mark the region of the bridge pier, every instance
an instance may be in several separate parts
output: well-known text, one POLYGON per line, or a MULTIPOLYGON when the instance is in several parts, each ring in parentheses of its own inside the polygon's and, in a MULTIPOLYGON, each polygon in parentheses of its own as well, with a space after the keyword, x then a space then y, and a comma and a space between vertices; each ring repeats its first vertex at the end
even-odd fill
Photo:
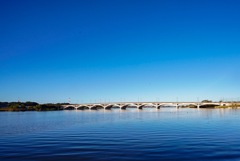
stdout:
POLYGON ((162 107, 160 105, 156 105, 156 109, 160 109, 162 107))
POLYGON ((180 106, 177 104, 176 107, 178 110, 180 106))
POLYGON ((143 106, 141 105, 135 107, 138 107, 136 108, 142 110, 143 108, 143 106))
POLYGON ((197 109, 201 108, 200 107, 199 103, 198 105, 197 103, 197 109))
POLYGON ((160 106, 162 105, 158 104, 153 104, 153 105, 156 109, 160 109, 160 106))

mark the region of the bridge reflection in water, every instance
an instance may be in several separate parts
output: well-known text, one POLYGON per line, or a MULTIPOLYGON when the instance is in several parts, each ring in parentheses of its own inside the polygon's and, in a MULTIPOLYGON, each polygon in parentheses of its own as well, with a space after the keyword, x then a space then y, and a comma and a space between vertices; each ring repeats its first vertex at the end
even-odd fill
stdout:
POLYGON ((122 103, 103 103, 85 104, 74 104, 62 105, 62 108, 65 109, 72 109, 81 110, 88 109, 93 110, 102 109, 109 110, 113 108, 117 108, 125 110, 127 108, 135 108, 139 109, 148 108, 154 108, 159 109, 163 107, 174 107, 178 108, 183 107, 188 107, 203 108, 207 107, 224 106, 228 106, 229 104, 230 103, 218 102, 211 102, 207 103, 199 102, 148 102, 144 103, 144 102, 139 103, 133 102, 124 103, 120 102, 122 103))

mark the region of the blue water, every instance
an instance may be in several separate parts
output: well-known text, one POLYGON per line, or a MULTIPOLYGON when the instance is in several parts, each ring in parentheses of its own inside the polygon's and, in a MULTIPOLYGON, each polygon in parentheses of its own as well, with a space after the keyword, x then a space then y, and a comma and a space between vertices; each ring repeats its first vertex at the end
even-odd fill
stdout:
POLYGON ((109 110, 62 111, 46 112, 0 112, 0 160, 61 160, 161 160, 240 160, 240 109, 189 109, 163 108, 159 110, 155 109, 145 109, 141 110, 133 109, 121 110, 117 109, 109 110))

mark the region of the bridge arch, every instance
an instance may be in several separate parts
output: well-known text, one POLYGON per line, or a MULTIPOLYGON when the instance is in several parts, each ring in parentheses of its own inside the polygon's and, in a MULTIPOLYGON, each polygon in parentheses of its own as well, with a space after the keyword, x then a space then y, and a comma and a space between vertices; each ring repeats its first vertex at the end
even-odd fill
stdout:
POLYGON ((170 103, 163 103, 158 105, 160 106, 158 107, 173 107, 178 106, 178 104, 170 103))
POLYGON ((204 104, 200 104, 199 107, 202 108, 213 108, 217 106, 221 106, 219 104, 211 103, 206 103, 204 104))
POLYGON ((63 109, 66 110, 73 110, 77 109, 73 106, 69 105, 70 106, 67 106, 63 109))
POLYGON ((184 107, 195 108, 200 107, 198 105, 200 104, 194 103, 181 103, 180 102, 179 107, 184 107))
POLYGON ((104 109, 104 106, 100 104, 97 104, 90 107, 91 110, 104 109))
POLYGON ((126 110, 127 107, 131 105, 130 104, 126 104, 118 107, 120 107, 120 109, 125 110, 126 110))
POLYGON ((115 106, 111 104, 110 105, 106 105, 104 108, 104 109, 109 110, 115 106))
POLYGON ((145 103, 140 105, 139 104, 138 109, 141 109, 145 107, 156 107, 158 106, 152 103, 145 103))
POLYGON ((86 105, 80 105, 82 106, 78 106, 77 109, 80 110, 90 109, 90 107, 86 105))

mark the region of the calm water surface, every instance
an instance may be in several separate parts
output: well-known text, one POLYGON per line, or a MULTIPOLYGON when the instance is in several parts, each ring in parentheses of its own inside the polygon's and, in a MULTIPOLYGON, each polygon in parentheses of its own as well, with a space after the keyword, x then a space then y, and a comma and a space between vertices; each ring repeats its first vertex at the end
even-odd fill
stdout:
POLYGON ((109 110, 62 111, 48 112, 0 112, 0 160, 74 160, 194 160, 240 160, 240 109, 187 109, 163 108, 159 110, 155 109, 145 109, 141 110, 133 109, 121 110, 117 109, 109 110))

